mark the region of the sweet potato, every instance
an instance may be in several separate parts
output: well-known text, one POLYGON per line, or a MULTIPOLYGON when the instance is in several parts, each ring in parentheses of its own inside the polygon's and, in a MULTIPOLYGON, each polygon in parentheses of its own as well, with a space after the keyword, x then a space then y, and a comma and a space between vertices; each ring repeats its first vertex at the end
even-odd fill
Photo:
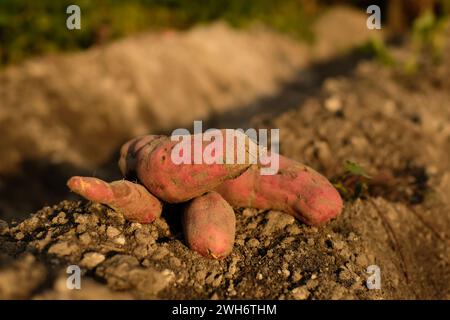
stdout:
MULTIPOLYGON (((119 162, 119 166, 124 176, 134 172, 140 181, 149 191, 160 199, 170 203, 185 202, 212 190, 226 180, 237 177, 251 165, 249 146, 252 142, 247 137, 244 153, 244 162, 235 164, 211 163, 175 163, 172 157, 173 153, 180 149, 178 144, 184 142, 173 141, 167 136, 145 136, 140 138, 134 139, 124 145, 121 150, 121 156, 119 162)), ((188 136, 184 143, 191 144, 191 158, 193 159, 207 150, 210 142, 200 141, 199 152, 195 152, 195 135, 188 136)), ((238 150, 227 150, 226 146, 227 142, 224 138, 221 147, 213 153, 215 157, 225 159, 230 153, 235 157, 238 150)))
POLYGON ((307 166, 287 158, 280 155, 279 162, 279 170, 277 175, 261 175, 259 167, 255 165, 249 168, 245 173, 234 179, 226 181, 214 190, 222 195, 224 199, 234 207, 251 207, 264 210, 273 209, 283 211, 310 225, 320 225, 339 215, 342 210, 343 205, 342 200, 338 192, 326 178, 307 166))
POLYGON ((209 192, 202 196, 196 198, 186 205, 183 217, 183 225, 186 242, 191 249, 206 257, 218 259, 222 259, 231 253, 233 247, 235 236, 235 229, 236 221, 234 212, 230 205, 216 192, 209 192))
POLYGON ((67 183, 68 187, 74 192, 89 200, 105 204, 122 213, 127 220, 143 223, 149 223, 153 221, 161 215, 162 205, 160 201, 146 190, 142 185, 123 180, 116 181, 109 183, 93 177, 82 177, 76 176, 69 179, 67 183))

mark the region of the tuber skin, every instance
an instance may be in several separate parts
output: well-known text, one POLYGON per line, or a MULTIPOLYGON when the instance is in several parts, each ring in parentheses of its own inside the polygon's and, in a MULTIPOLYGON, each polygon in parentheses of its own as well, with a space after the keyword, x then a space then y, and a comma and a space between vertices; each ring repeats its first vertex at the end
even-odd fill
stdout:
POLYGON ((234 212, 231 206, 216 192, 209 192, 194 199, 188 203, 185 209, 183 217, 183 228, 186 241, 189 247, 203 256, 216 259, 223 259, 231 253, 235 238, 236 221, 234 212))
POLYGON ((265 210, 279 210, 287 213, 309 225, 322 225, 341 213, 343 206, 342 200, 338 192, 326 178, 311 168, 300 163, 280 155, 279 162, 279 172, 275 175, 260 175, 259 167, 255 165, 251 167, 244 173, 237 178, 226 181, 215 189, 232 207, 250 207, 265 210))
POLYGON ((136 184, 125 180, 121 180, 108 183, 97 178, 76 176, 69 179, 67 183, 68 187, 74 192, 89 200, 108 205, 113 209, 122 213, 127 220, 143 223, 150 223, 160 216, 162 211, 162 205, 160 201, 146 190, 142 185, 136 184))
MULTIPOLYGON (((121 149, 121 154, 119 162, 119 166, 122 172, 126 176, 135 173, 140 182, 153 194, 160 199, 169 203, 176 203, 185 202, 212 190, 226 180, 234 178, 238 176, 250 166, 248 147, 246 144, 245 164, 222 164, 218 163, 206 164, 183 163, 177 164, 172 161, 171 154, 173 149, 179 142, 170 140, 170 138, 163 136, 150 135, 131 140, 124 145, 121 149)), ((203 142, 200 147, 203 152, 210 142, 203 142)), ((193 145, 194 137, 192 134, 189 138, 193 145)), ((219 156, 226 156, 221 150, 219 156)), ((226 142, 224 138, 223 145, 225 146, 226 142)), ((232 152, 236 153, 238 151, 234 150, 232 152)))

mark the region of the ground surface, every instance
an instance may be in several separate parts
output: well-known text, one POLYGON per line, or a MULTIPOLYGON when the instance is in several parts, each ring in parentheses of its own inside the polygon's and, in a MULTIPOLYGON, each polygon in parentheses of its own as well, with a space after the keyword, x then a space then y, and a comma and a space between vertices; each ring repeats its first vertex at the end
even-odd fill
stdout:
MULTIPOLYGON (((281 153, 310 165, 334 181, 342 181, 343 162, 350 160, 359 163, 373 178, 360 198, 346 200, 343 214, 322 228, 309 227, 280 212, 262 212, 252 209, 236 209, 237 223, 236 243, 232 254, 222 261, 208 260, 189 250, 183 239, 180 223, 181 206, 166 206, 162 217, 149 225, 126 222, 121 215, 104 206, 83 201, 66 201, 43 209, 16 223, 0 221, 0 298, 26 298, 41 299, 64 298, 95 298, 128 299, 141 298, 220 299, 224 298, 267 299, 450 299, 450 205, 448 196, 450 192, 450 56, 446 56, 439 66, 425 66, 419 73, 412 75, 381 65, 374 61, 363 61, 351 68, 341 59, 324 66, 299 71, 301 81, 295 82, 272 97, 255 102, 253 111, 246 115, 246 124, 256 127, 280 128, 281 153), (82 290, 67 290, 65 268, 71 264, 81 265, 83 271, 82 290), (371 265, 378 265, 381 272, 381 290, 369 290, 366 286, 366 268, 371 265), (336 65, 345 67, 346 72, 333 72, 336 65)), ((215 121, 219 126, 234 123, 235 116, 230 114, 215 121)), ((403 55, 400 48, 395 54, 403 55)))
POLYGON ((325 82, 320 93, 299 107, 273 120, 272 124, 281 128, 282 153, 306 162, 331 177, 339 175, 342 161, 349 159, 361 162, 373 175, 383 173, 383 184, 374 187, 369 196, 353 201, 347 201, 342 216, 322 228, 309 227, 280 212, 259 212, 252 209, 236 210, 238 221, 236 246, 231 256, 222 261, 205 259, 187 249, 182 237, 179 221, 180 207, 167 207, 162 218, 150 226, 125 222, 122 216, 103 206, 84 202, 64 202, 54 207, 45 208, 19 224, 3 227, 0 292, 3 298, 103 297, 108 298, 257 298, 296 299, 360 298, 364 299, 395 298, 449 298, 449 241, 450 219, 447 195, 450 187, 449 158, 449 110, 441 107, 448 101, 449 83, 442 79, 438 86, 425 77, 411 82, 398 80, 395 72, 389 71, 372 62, 363 62, 351 77, 331 79, 325 82), (69 264, 81 265, 84 271, 83 290, 69 292, 64 285, 66 277, 63 269, 69 264), (367 267, 374 264, 380 266, 382 277, 382 290, 368 290, 365 284, 367 267))

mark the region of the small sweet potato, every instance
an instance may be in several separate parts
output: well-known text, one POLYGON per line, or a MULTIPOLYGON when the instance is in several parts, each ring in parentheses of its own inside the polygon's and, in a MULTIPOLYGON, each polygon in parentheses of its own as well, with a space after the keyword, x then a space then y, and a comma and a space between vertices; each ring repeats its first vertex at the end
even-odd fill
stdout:
POLYGON ((206 257, 218 259, 222 259, 231 253, 235 238, 235 231, 236 221, 234 212, 230 205, 216 192, 209 192, 192 200, 186 206, 183 217, 183 225, 186 242, 191 249, 206 257))
POLYGON ((226 181, 215 189, 229 203, 234 207, 251 207, 266 210, 272 209, 283 211, 310 225, 320 225, 339 215, 343 207, 342 199, 337 191, 326 178, 307 166, 280 155, 279 162, 279 172, 275 175, 261 175, 259 166, 254 165, 237 178, 226 181))
MULTIPOLYGON (((191 160, 202 156, 206 150, 210 150, 210 141, 202 141, 196 150, 196 135, 186 136, 183 142, 173 141, 167 136, 146 136, 132 140, 124 145, 121 150, 121 156, 119 162, 119 166, 124 176, 134 172, 138 179, 149 191, 160 199, 170 203, 185 202, 212 190, 226 180, 237 177, 251 165, 249 149, 250 139, 246 136, 246 143, 244 151, 243 163, 230 164, 218 163, 176 163, 171 156, 181 149, 179 145, 192 146, 182 150, 191 150, 191 160)), ((225 159, 230 153, 236 158, 237 150, 227 150, 226 146, 227 142, 224 138, 219 148, 212 153, 216 158, 225 159)))
POLYGON ((162 205, 160 201, 146 190, 142 185, 123 180, 116 181, 109 183, 93 177, 82 177, 76 176, 69 179, 67 183, 68 187, 74 192, 89 200, 108 205, 113 209, 122 213, 127 220, 143 223, 150 223, 160 216, 162 211, 162 205))

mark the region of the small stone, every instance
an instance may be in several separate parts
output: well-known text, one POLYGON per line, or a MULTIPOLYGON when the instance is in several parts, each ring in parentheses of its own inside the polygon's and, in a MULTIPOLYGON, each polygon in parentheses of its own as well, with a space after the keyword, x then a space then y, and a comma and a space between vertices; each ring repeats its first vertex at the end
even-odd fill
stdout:
POLYGON ((310 293, 306 286, 302 286, 296 288, 291 291, 292 297, 296 300, 305 300, 309 297, 310 293))
POLYGON ((342 250, 344 247, 344 242, 340 240, 333 240, 332 243, 333 248, 335 248, 337 250, 342 250))
POLYGON ((387 115, 392 116, 396 111, 397 106, 396 105, 395 101, 389 100, 388 100, 384 103, 383 108, 383 113, 387 115))
POLYGON ((344 248, 339 252, 341 256, 341 257, 345 259, 347 261, 349 260, 351 256, 351 252, 346 248, 344 248))
POLYGON ((123 225, 125 222, 126 221, 122 213, 114 210, 107 210, 107 216, 108 220, 114 223, 114 224, 123 225))
POLYGON ((3 235, 9 232, 9 227, 7 222, 3 220, 0 219, 0 235, 3 235))
POLYGON ((316 141, 314 144, 315 151, 318 157, 319 161, 320 161, 325 165, 333 162, 333 155, 329 145, 327 142, 321 141, 316 141))
POLYGON ((263 275, 260 273, 258 273, 256 277, 257 280, 262 280, 263 279, 263 275))
POLYGON ((92 241, 91 237, 88 233, 84 233, 79 236, 79 238, 81 243, 85 245, 87 245, 92 241))
POLYGON ((256 222, 252 222, 247 225, 247 230, 251 230, 256 229, 257 225, 257 224, 256 222))
POLYGON ((79 224, 76 228, 76 232, 79 234, 81 234, 87 231, 87 225, 85 224, 79 224))
POLYGON ((338 284, 337 283, 334 287, 333 294, 332 292, 331 300, 342 300, 345 296, 348 291, 348 289, 338 284))
POLYGON ((317 274, 313 273, 311 276, 311 280, 313 280, 317 278, 317 274))
POLYGON ((216 277, 212 283, 212 286, 215 287, 219 287, 221 285, 223 277, 222 275, 218 275, 220 276, 216 277))
POLYGON ((75 219, 75 223, 80 224, 87 224, 89 220, 89 218, 85 215, 79 214, 81 215, 76 215, 75 219))
POLYGON ((43 237, 46 233, 43 231, 41 231, 36 234, 36 238, 39 239, 43 237))
POLYGON ((83 258, 80 263, 81 265, 82 266, 87 268, 90 269, 94 268, 99 264, 105 260, 105 256, 102 254, 95 252, 91 252, 84 254, 83 258))
POLYGON ((215 277, 216 274, 214 273, 212 273, 208 275, 205 280, 205 284, 209 285, 210 284, 214 281, 215 277))
POLYGON ((347 269, 342 269, 339 274, 339 279, 342 281, 347 281, 352 279, 352 275, 351 275, 350 271, 346 270, 347 269))
POLYGON ((290 271, 287 269, 283 269, 282 271, 282 275, 286 278, 288 278, 290 275, 290 271))
POLYGON ((148 255, 148 251, 147 246, 143 245, 139 245, 133 250, 133 254, 139 259, 141 259, 147 256, 148 255))
POLYGON ((256 238, 253 238, 247 241, 247 246, 253 248, 259 247, 260 243, 256 238))
POLYGON ((126 239, 124 235, 121 235, 119 236, 113 240, 113 242, 119 245, 124 245, 126 243, 126 239))
POLYGON ((351 241, 355 240, 356 236, 353 232, 350 232, 347 237, 347 239, 351 241))
POLYGON ((219 300, 219 296, 215 291, 212 296, 211 295, 210 300, 219 300))
POLYGON ((15 239, 20 240, 22 240, 25 236, 23 232, 19 232, 15 234, 15 239))
POLYGON ((133 222, 128 229, 128 232, 131 233, 142 228, 142 224, 141 224, 137 222, 133 222))
POLYGON ((287 229, 288 234, 293 235, 293 236, 297 235, 301 233, 301 229, 295 224, 288 226, 287 229))
POLYGON ((74 245, 75 244, 70 244, 67 242, 58 242, 50 247, 48 251, 49 254, 55 254, 59 256, 66 256, 70 255, 78 250, 78 246, 74 245))
POLYGON ((255 214, 255 210, 250 208, 247 208, 243 210, 242 215, 245 217, 251 217, 255 214))
POLYGON ((52 224, 62 225, 68 222, 68 218, 67 220, 65 212, 60 212, 57 216, 52 219, 52 224))
POLYGON ((318 286, 319 283, 318 280, 314 279, 315 280, 309 280, 306 282, 306 286, 309 290, 313 289, 318 286))
POLYGON ((300 281, 303 277, 300 272, 296 271, 295 271, 292 276, 292 280, 295 282, 296 282, 300 281))
POLYGON ((363 267, 367 267, 369 263, 368 264, 368 260, 366 256, 367 255, 361 254, 356 257, 356 262, 359 266, 363 267))
POLYGON ((18 228, 23 232, 26 234, 26 233, 30 233, 37 229, 39 227, 40 223, 39 224, 40 221, 38 217, 37 216, 33 216, 30 218, 25 220, 18 225, 18 228))
POLYGON ((152 257, 155 260, 161 260, 170 253, 168 249, 164 247, 159 247, 155 252, 152 257))
POLYGON ((52 232, 50 231, 48 231, 44 239, 38 240, 40 241, 35 242, 35 245, 36 249, 40 250, 40 251, 44 249, 51 241, 52 236, 52 232))
POLYGON ((282 244, 289 244, 296 240, 296 239, 297 238, 293 237, 288 236, 290 237, 286 237, 282 240, 282 244))
POLYGON ((336 113, 342 109, 342 102, 340 98, 336 96, 332 96, 325 100, 325 107, 328 111, 336 113))
POLYGON ((117 228, 110 226, 108 227, 106 232, 108 237, 112 239, 113 238, 117 237, 121 232, 117 228))
POLYGON ((195 278, 197 281, 198 282, 204 282, 205 279, 207 274, 205 270, 201 270, 196 273, 195 278))
POLYGON ((145 245, 149 243, 150 236, 146 230, 142 229, 139 229, 135 231, 134 236, 136 240, 136 242, 140 244, 145 245))
POLYGON ((149 268, 148 267, 152 266, 152 264, 151 260, 147 259, 145 259, 141 262, 142 266, 149 268))
POLYGON ((265 226, 264 225, 263 234, 265 235, 269 235, 274 233, 285 228, 286 227, 293 224, 295 222, 295 218, 283 212, 277 211, 271 211, 267 214, 266 218, 267 222, 265 226))
POLYGON ((172 265, 176 267, 180 267, 181 265, 181 260, 179 258, 175 257, 171 257, 170 260, 169 260, 172 265))
POLYGON ((99 225, 101 226, 97 227, 97 233, 100 234, 104 234, 106 230, 106 226, 104 225, 99 225))
POLYGON ((231 262, 227 272, 231 278, 237 271, 238 267, 237 268, 238 259, 234 258, 233 258, 232 262, 231 262))

